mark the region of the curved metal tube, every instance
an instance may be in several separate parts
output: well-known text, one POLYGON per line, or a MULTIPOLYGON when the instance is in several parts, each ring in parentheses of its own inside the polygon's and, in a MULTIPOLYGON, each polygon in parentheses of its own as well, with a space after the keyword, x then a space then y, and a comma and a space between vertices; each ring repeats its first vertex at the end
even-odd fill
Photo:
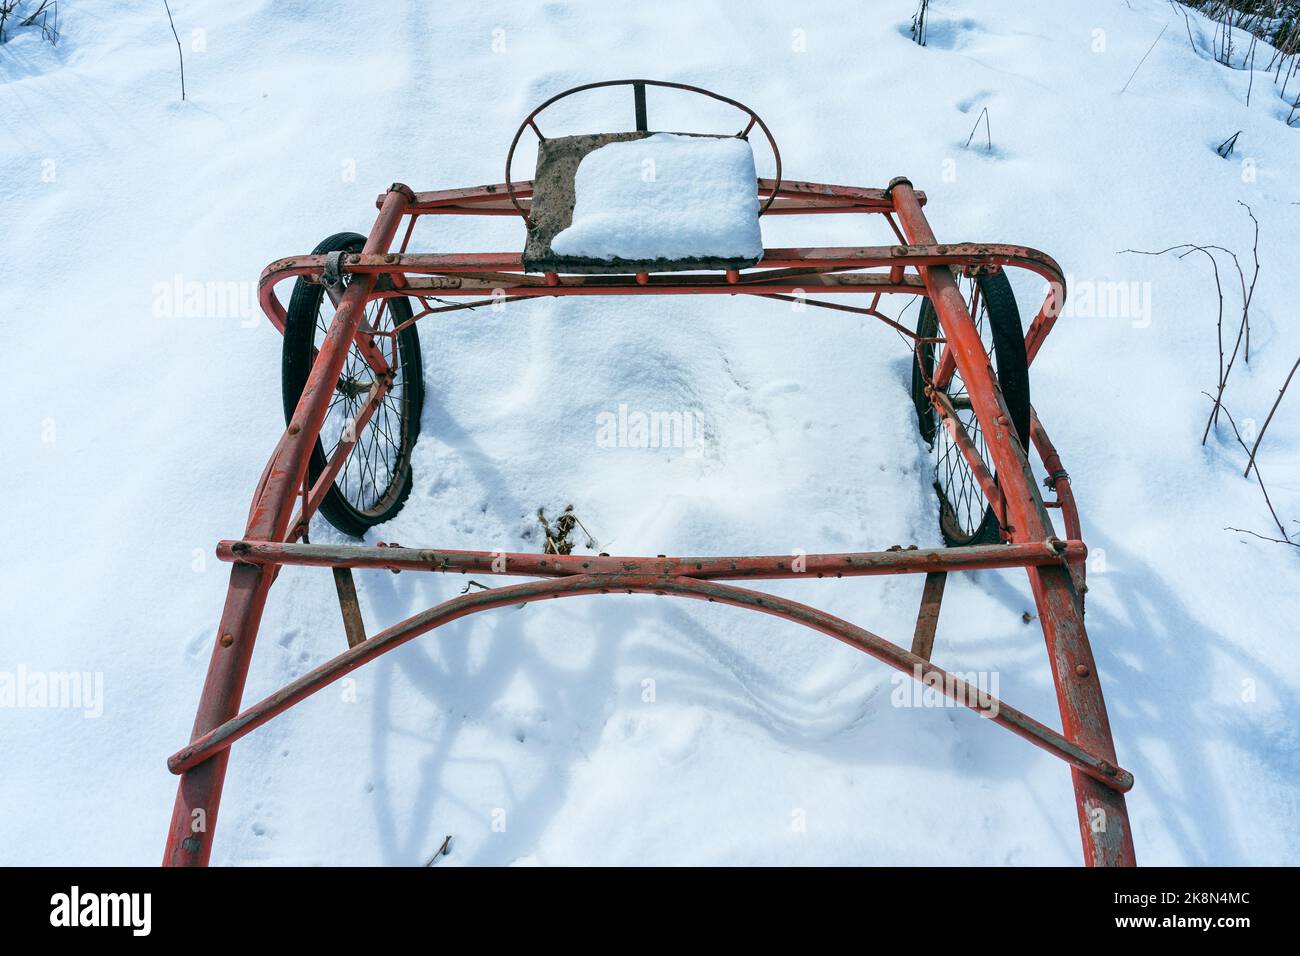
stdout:
POLYGON ((698 94, 726 103, 747 114, 751 121, 744 134, 756 123, 762 130, 767 139, 775 160, 775 184, 768 198, 759 211, 760 216, 765 213, 775 200, 782 181, 782 163, 780 153, 773 135, 768 127, 755 111, 736 100, 703 88, 687 84, 645 79, 624 79, 595 82, 574 87, 552 96, 533 110, 521 123, 514 136, 508 149, 505 167, 505 184, 509 199, 525 222, 530 222, 529 214, 518 201, 511 177, 513 156, 525 129, 531 126, 540 138, 541 134, 536 125, 536 117, 555 102, 577 93, 599 88, 626 85, 654 86, 681 90, 698 94))
POLYGON ((911 676, 1069 763, 1073 768, 1122 793, 1133 786, 1132 774, 1082 749, 1040 722, 965 683, 954 675, 860 627, 809 606, 779 597, 729 585, 681 577, 660 577, 648 575, 579 575, 546 581, 537 581, 458 596, 416 615, 331 659, 193 742, 167 760, 169 769, 179 775, 228 748, 231 744, 280 713, 375 658, 439 626, 480 611, 553 598, 624 592, 644 593, 700 599, 755 610, 802 624, 854 647, 911 676))
MULTIPOLYGON (((1028 270, 1046 280, 1050 291, 1026 335, 1030 363, 1058 315, 1066 294, 1062 269, 1051 256, 1037 249, 1009 244, 963 243, 944 244, 764 250, 763 264, 771 269, 796 268, 815 274, 858 269, 914 267, 945 265, 954 267, 1011 266, 1028 270)), ((520 286, 504 290, 519 297, 570 295, 662 294, 665 290, 650 286, 594 285, 590 287, 566 285, 549 286, 525 284, 520 253, 474 253, 470 254, 357 254, 345 256, 340 269, 349 274, 458 275, 491 271, 520 272, 520 286)), ((273 291, 279 282, 293 277, 319 275, 325 266, 323 255, 301 255, 279 259, 267 265, 259 279, 258 298, 263 311, 277 328, 284 328, 284 310, 273 291)), ((701 294, 764 294, 764 269, 745 272, 740 283, 694 284, 688 291, 701 294)), ((924 288, 905 290, 910 294, 924 294, 924 288)), ((457 295, 459 290, 449 289, 438 294, 457 295)))

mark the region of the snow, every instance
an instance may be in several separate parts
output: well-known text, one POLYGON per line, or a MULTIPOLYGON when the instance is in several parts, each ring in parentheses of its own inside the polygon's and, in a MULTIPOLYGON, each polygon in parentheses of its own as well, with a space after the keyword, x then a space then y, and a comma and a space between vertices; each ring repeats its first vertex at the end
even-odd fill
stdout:
MULTIPOLYGON (((10 405, 0 422, 8 500, 0 591, 0 672, 101 674, 103 707, 0 707, 0 864, 156 864, 176 787, 163 761, 188 739, 228 577, 212 546, 241 532, 252 491, 281 430, 278 335, 251 302, 261 268, 341 230, 369 228, 375 195, 395 179, 422 190, 498 181, 509 137, 530 108, 569 85, 641 75, 702 85, 752 105, 775 132, 789 178, 878 187, 903 174, 929 195, 927 213, 940 241, 1014 241, 1050 252, 1071 276, 1078 304, 1113 282, 1149 290, 1149 310, 1086 309, 1062 318, 1031 371, 1035 404, 1071 472, 1092 554, 1087 618, 1121 762, 1138 780, 1128 799, 1139 861, 1148 864, 1297 864, 1300 571, 1295 550, 1223 529, 1270 530, 1270 518, 1226 424, 1199 443, 1218 369, 1215 283, 1204 261, 1116 254, 1186 242, 1218 242, 1250 260, 1249 202, 1262 223, 1250 363, 1235 367, 1226 399, 1237 420, 1262 421, 1300 347, 1290 259, 1300 243, 1297 136, 1270 79, 1216 65, 1163 0, 934 2, 928 48, 907 39, 913 0, 890 0, 846 21, 840 4, 652 5, 311 4, 281 0, 171 3, 185 51, 187 101, 180 102, 175 45, 160 6, 68 3, 57 49, 20 34, 0 51, 0 330, 10 405), (966 137, 987 107, 994 149, 966 137), (1212 148, 1240 128, 1237 154, 1225 161, 1212 148), (1122 95, 1119 91, 1171 16, 1174 20, 1122 95)), ((234 745, 215 845, 214 863, 423 864, 449 833, 456 841, 441 865, 496 863, 1078 864, 1079 844, 1069 771, 1057 761, 962 709, 894 707, 892 670, 796 625, 713 605, 626 596, 571 599, 460 620, 367 666, 234 745)), ((927 454, 910 416, 907 346, 874 320, 740 297, 543 300, 422 322, 427 392, 413 493, 403 513, 368 539, 453 548, 540 550, 535 511, 570 505, 610 553, 790 553, 939 545, 927 454), (599 420, 624 406, 698 416, 703 444, 681 449, 598 444, 599 420)), ((1023 573, 954 575, 939 623, 935 660, 953 671, 996 673, 1003 700, 1059 728, 1047 660, 1023 573)), ((273 587, 244 697, 253 702, 345 647, 331 576, 318 569, 286 569, 273 587)), ((913 629, 920 579, 786 581, 769 587, 906 643, 913 629)), ((373 632, 462 589, 462 578, 358 573, 366 626, 373 632)), ((1271 424, 1259 460, 1280 516, 1300 518, 1300 408, 1291 394, 1271 424)), ((889 244, 887 225, 870 217, 764 217, 765 246, 889 244)), ((422 223, 413 248, 430 251, 522 250, 521 222, 492 217, 422 223)), ((548 136, 629 128, 632 107, 626 90, 564 100, 548 136)), ((652 128, 733 132, 734 111, 689 96, 649 91, 652 128)), ((1039 282, 1014 278, 1023 312, 1043 297, 1039 282)), ((1230 347, 1236 276, 1224 277, 1230 347)), ((317 524, 313 541, 341 540, 317 524)))
POLYGON ((580 161, 575 178, 575 201, 572 224, 554 237, 551 250, 560 255, 605 259, 641 260, 706 258, 759 260, 762 253, 753 151, 746 140, 657 133, 642 139, 609 143, 590 152, 580 161))

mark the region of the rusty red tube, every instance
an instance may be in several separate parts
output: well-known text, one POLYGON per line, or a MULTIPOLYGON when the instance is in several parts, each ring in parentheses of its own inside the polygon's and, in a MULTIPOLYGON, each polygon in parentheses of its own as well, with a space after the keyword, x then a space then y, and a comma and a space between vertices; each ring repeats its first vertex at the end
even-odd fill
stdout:
POLYGON ((183 772, 228 749, 236 741, 284 711, 366 663, 442 625, 480 611, 555 598, 611 593, 648 593, 700 599, 755 610, 798 623, 831 636, 911 676, 1070 764, 1074 769, 1108 787, 1122 792, 1132 787, 1133 775, 1103 758, 1095 756, 1044 725, 990 695, 976 691, 959 678, 871 632, 816 609, 783 598, 709 581, 646 575, 579 575, 559 580, 532 582, 462 595, 416 615, 346 651, 239 714, 169 758, 168 765, 175 774, 183 772))
MULTIPOLYGON (((282 436, 265 471, 250 514, 246 534, 262 538, 282 538, 300 488, 336 382, 364 312, 364 303, 375 282, 374 276, 362 276, 350 283, 340 302, 289 426, 282 436)), ((238 712, 259 624, 275 568, 238 565, 232 568, 230 583, 191 737, 197 739, 232 718, 238 712)), ((209 859, 228 757, 223 754, 190 769, 180 780, 164 853, 164 865, 206 865, 209 859)), ((363 249, 370 254, 388 249, 412 194, 408 188, 395 186, 389 193, 363 249)))
POLYGON ((220 560, 247 564, 364 568, 528 577, 558 577, 601 574, 644 574, 714 580, 759 579, 765 580, 903 574, 1019 567, 1035 564, 1052 564, 1085 559, 1087 551, 1083 542, 1053 539, 1043 542, 1013 545, 986 545, 933 549, 900 549, 891 551, 775 556, 656 557, 561 555, 317 544, 301 544, 242 540, 219 542, 216 552, 220 560))
MULTIPOLYGON (((1014 429, 1004 400, 980 338, 947 263, 921 266, 932 304, 983 431, 1004 497, 1011 541, 1041 540, 1054 533, 1025 452, 1014 429)), ((1069 567, 1028 566, 1027 571, 1042 626, 1065 736, 1111 763, 1117 760, 1096 666, 1083 622, 1082 602, 1069 567)), ((1074 768, 1073 777, 1084 858, 1087 865, 1133 865, 1136 856, 1123 795, 1074 768)), ((931 246, 936 241, 909 182, 903 178, 890 185, 896 211, 909 243, 931 246)))

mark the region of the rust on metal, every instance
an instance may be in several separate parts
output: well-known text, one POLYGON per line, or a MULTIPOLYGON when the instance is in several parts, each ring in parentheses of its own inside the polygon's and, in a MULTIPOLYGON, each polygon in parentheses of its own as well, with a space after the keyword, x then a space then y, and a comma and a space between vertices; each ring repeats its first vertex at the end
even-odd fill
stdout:
POLYGON ((341 611, 347 644, 351 648, 367 640, 359 602, 351 569, 346 567, 334 567, 332 571, 341 611))
POLYGON ((805 579, 988 569, 1060 564, 1062 560, 1085 559, 1087 547, 1080 541, 1032 543, 846 553, 802 555, 797 563, 788 556, 639 557, 592 555, 555 555, 411 548, 289 543, 247 540, 220 542, 216 550, 220 560, 262 565, 288 565, 469 573, 524 577, 561 577, 582 575, 634 573, 716 580, 805 579))
POLYGON ((911 653, 927 661, 931 659, 932 652, 947 575, 946 571, 932 571, 927 573, 924 581, 921 600, 911 648, 911 653))
MULTIPOLYGON (((942 330, 981 425, 1006 503, 1006 519, 1012 527, 1012 542, 1039 540, 1055 535, 1024 448, 1014 429, 996 426, 998 419, 1011 419, 979 335, 949 267, 922 266, 922 274, 942 330)), ((1044 635, 1065 735, 1115 764, 1114 747, 1099 681, 1075 681, 1071 671, 1079 662, 1096 671, 1084 626, 1081 598, 1069 568, 1062 566, 1026 566, 1044 635)), ((1123 797, 1076 770, 1073 777, 1085 862, 1089 865, 1133 865, 1134 849, 1123 797), (1099 817, 1108 821, 1105 829, 1096 827, 1099 817)), ((932 245, 937 242, 909 184, 897 183, 891 192, 906 239, 913 244, 932 245)), ((1063 302, 1064 283, 1057 269, 1044 309, 1053 301, 1063 302)))
POLYGON ((850 645, 910 676, 1061 759, 1102 786, 1123 793, 1134 785, 1131 773, 1090 752, 1018 710, 936 666, 866 630, 808 606, 781 597, 714 582, 678 577, 639 575, 579 575, 557 580, 531 582, 461 595, 414 616, 333 658, 180 750, 167 761, 172 773, 183 773, 228 750, 232 743, 291 707, 373 659, 444 624, 483 610, 556 598, 597 594, 637 593, 694 598, 755 610, 799 623, 850 645))
POLYGON ((737 101, 694 87, 645 79, 588 84, 556 95, 526 116, 507 152, 505 183, 421 192, 396 183, 377 200, 379 211, 361 252, 335 257, 300 255, 273 260, 258 280, 259 305, 281 332, 288 318, 275 286, 288 279, 330 283, 335 311, 289 424, 279 436, 256 486, 241 539, 220 542, 217 556, 231 564, 229 583, 189 744, 167 762, 180 778, 164 856, 167 865, 205 865, 209 860, 231 743, 326 685, 388 651, 450 621, 493 608, 587 594, 641 593, 705 600, 774 615, 828 635, 928 684, 1070 765, 1085 864, 1132 865, 1135 853, 1123 795, 1134 781, 1117 761, 1099 678, 1082 617, 1086 554, 1071 481, 1036 412, 1031 410, 1031 446, 1045 467, 1053 500, 1044 501, 987 357, 955 277, 1018 268, 1044 280, 1048 291, 1025 335, 1031 363, 1060 315, 1066 293, 1063 271, 1049 255, 1025 246, 996 243, 939 243, 923 213, 926 197, 902 176, 882 190, 784 179, 775 138, 755 112, 737 101), (555 296, 698 295, 744 295, 797 301, 881 320, 916 341, 915 334, 880 311, 881 295, 925 296, 933 303, 945 348, 941 374, 960 372, 989 451, 980 456, 944 397, 931 396, 1010 538, 1006 544, 936 549, 902 548, 837 554, 707 557, 505 554, 497 552, 298 543, 356 443, 340 444, 294 514, 340 371, 353 343, 379 373, 357 420, 359 433, 392 382, 374 339, 397 331, 377 332, 364 318, 368 303, 405 295, 423 305, 407 322, 491 303, 555 296), (777 175, 754 184, 765 215, 881 215, 896 241, 890 245, 768 249, 754 266, 671 273, 643 267, 620 274, 576 274, 556 268, 528 276, 522 252, 433 254, 407 251, 417 220, 424 216, 521 216, 531 225, 543 183, 511 181, 511 161, 525 129, 543 138, 535 118, 556 100, 587 89, 632 85, 639 133, 647 132, 645 89, 650 86, 704 94, 743 112, 742 136, 759 127, 773 151, 777 175), (1053 730, 929 663, 947 573, 1022 567, 1030 580, 1056 690, 1062 731, 1053 730), (240 703, 268 593, 281 567, 291 565, 329 567, 335 576, 349 649, 248 708, 240 703), (813 607, 723 583, 729 580, 804 579, 923 573, 922 599, 910 651, 813 607), (351 573, 352 567, 532 578, 455 597, 366 639, 351 573), (870 296, 864 308, 805 297, 811 292, 870 296), (1063 519, 1062 535, 1053 527, 1048 507, 1063 519))

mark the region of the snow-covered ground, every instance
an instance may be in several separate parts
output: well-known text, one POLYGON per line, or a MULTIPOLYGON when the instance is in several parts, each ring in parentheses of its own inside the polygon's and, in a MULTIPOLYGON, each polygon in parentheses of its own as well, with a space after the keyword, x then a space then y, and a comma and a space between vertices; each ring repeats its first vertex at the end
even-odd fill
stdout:
MULTIPOLYGON (((101 674, 102 698, 89 708, 0 708, 0 863, 152 864, 159 860, 176 782, 163 760, 187 740, 228 576, 212 545, 241 532, 251 492, 280 431, 280 338, 252 303, 260 269, 339 230, 369 228, 376 194, 395 179, 424 190, 500 181, 506 147, 522 115, 554 92, 587 81, 641 75, 702 85, 753 105, 776 132, 789 177, 877 187, 904 173, 931 196, 928 214, 940 239, 1019 242, 1051 252, 1071 275, 1080 312, 1063 318, 1033 369, 1034 400, 1073 477, 1093 558, 1087 614, 1121 762, 1137 776, 1128 804, 1142 864, 1299 863, 1300 569, 1296 550, 1223 528, 1276 532, 1227 428, 1199 444, 1217 372, 1214 283, 1207 262, 1116 254, 1186 242, 1222 243, 1250 260, 1249 202, 1261 224, 1250 363, 1234 369, 1226 401, 1237 419, 1261 420, 1299 349, 1292 256, 1300 246, 1300 136, 1268 76, 1221 66, 1207 53, 1213 29, 1158 0, 935 0, 927 48, 907 38, 913 0, 861 4, 560 2, 529 4, 173 0, 189 98, 179 100, 176 45, 160 4, 64 0, 57 48, 21 31, 0 50, 0 337, 11 407, 0 419, 6 501, 0 601, 0 674, 101 674), (1090 315, 1088 293, 1136 282, 1135 306, 1090 315), (966 137, 987 107, 993 147, 966 137), (1235 155, 1223 160, 1213 147, 1240 129, 1235 155)), ((1069 774, 1059 762, 961 709, 893 707, 892 670, 794 624, 689 601, 579 598, 468 619, 406 646, 235 744, 213 859, 219 863, 423 864, 450 833, 453 863, 1076 863, 1080 848, 1069 774)), ((427 393, 411 501, 370 541, 540 551, 535 511, 572 505, 604 550, 614 553, 792 553, 939 544, 928 462, 908 405, 909 353, 893 331, 867 319, 746 299, 547 300, 421 323, 427 393), (623 407, 690 414, 706 436, 702 449, 604 447, 597 421, 623 407)), ((1057 726, 1048 665, 1023 574, 985 571, 950 581, 934 656, 949 669, 995 674, 1001 698, 1057 726)), ((244 699, 256 700, 344 647, 330 575, 288 568, 272 592, 244 699)), ((788 582, 771 587, 906 643, 922 582, 913 578, 788 582)), ((366 621, 372 631, 457 592, 461 579, 378 572, 358 575, 366 621)), ((1300 519, 1300 394, 1272 423, 1259 458, 1280 516, 1300 519)), ((523 226, 505 218, 437 221, 416 234, 422 251, 521 250, 523 226)), ((766 245, 890 242, 853 216, 764 220, 766 245)), ((565 102, 555 133, 631 128, 627 89, 565 102)), ((735 119, 699 100, 651 93, 653 129, 727 132, 735 119)), ((1023 312, 1042 298, 1036 281, 1016 280, 1023 312)), ((1236 274, 1225 277, 1230 347, 1236 274)))

